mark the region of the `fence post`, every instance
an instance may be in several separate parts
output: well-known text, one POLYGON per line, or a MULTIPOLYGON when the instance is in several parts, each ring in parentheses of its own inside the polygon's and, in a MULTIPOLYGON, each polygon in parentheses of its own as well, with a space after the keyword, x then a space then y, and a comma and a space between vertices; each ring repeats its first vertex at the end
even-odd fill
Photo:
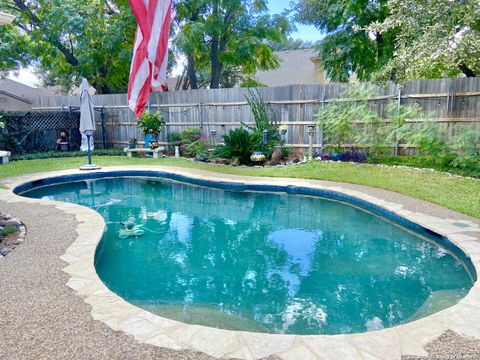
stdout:
MULTIPOLYGON (((398 92, 397 105, 397 114, 398 118, 400 116, 401 106, 401 98, 402 92, 400 88, 398 92)), ((397 156, 398 154, 399 146, 398 137, 397 139, 398 133, 399 126, 398 128, 398 125, 395 134, 395 140, 394 155, 397 156)))
POLYGON ((107 147, 106 126, 105 128, 105 106, 102 106, 100 114, 101 118, 102 136, 102 141, 103 149, 106 149, 107 147))

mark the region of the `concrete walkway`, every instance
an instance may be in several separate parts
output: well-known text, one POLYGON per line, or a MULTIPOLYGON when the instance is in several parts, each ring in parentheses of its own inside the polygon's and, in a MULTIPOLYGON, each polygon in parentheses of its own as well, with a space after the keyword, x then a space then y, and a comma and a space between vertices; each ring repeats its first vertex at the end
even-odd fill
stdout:
POLYGON ((27 227, 27 239, 8 256, 0 260, 0 359, 8 360, 19 359, 197 359, 212 359, 207 355, 191 351, 176 351, 139 343, 129 336, 120 331, 114 331, 101 322, 93 320, 90 313, 91 307, 66 286, 69 276, 61 270, 67 265, 60 257, 77 237, 75 230, 77 223, 73 216, 69 216, 53 207, 34 204, 10 203, 0 202, 0 211, 21 218, 27 227))

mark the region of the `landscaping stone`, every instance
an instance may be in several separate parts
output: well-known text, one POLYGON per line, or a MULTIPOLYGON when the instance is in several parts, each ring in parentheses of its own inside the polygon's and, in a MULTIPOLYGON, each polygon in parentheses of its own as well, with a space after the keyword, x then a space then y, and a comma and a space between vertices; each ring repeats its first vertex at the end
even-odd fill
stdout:
POLYGON ((220 159, 215 159, 215 163, 223 165, 229 165, 230 163, 231 162, 227 159, 219 158, 220 159))
POLYGON ((282 164, 282 153, 280 149, 278 149, 274 151, 271 158, 270 163, 271 166, 276 166, 282 164))
POLYGON ((8 248, 4 248, 0 250, 0 254, 4 256, 7 256, 10 252, 11 250, 8 248))
POLYGON ((17 226, 17 227, 21 225, 21 221, 20 220, 16 218, 11 218, 13 219, 1 220, 0 221, 0 226, 4 226, 2 227, 9 226, 17 226))

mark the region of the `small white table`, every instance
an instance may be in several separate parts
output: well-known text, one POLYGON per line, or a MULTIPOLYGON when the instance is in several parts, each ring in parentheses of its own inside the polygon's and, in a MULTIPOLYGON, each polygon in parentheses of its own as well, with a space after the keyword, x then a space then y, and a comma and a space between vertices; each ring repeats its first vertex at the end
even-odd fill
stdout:
POLYGON ((0 149, 0 165, 7 164, 9 162, 9 158, 11 155, 11 153, 7 151, 1 151, 0 149))
POLYGON ((165 151, 165 147, 159 147, 153 150, 148 148, 132 148, 134 149, 128 148, 124 148, 124 152, 128 155, 126 156, 131 158, 133 153, 142 153, 144 154, 149 153, 153 153, 153 158, 157 159, 161 156, 160 155, 164 156, 163 153, 165 151))

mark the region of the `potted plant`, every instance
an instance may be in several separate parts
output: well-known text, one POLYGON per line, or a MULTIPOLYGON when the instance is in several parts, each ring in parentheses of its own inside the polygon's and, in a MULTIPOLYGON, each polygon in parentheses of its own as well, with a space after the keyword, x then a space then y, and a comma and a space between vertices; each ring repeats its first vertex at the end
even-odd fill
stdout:
POLYGON ((131 149, 135 149, 137 144, 137 139, 135 137, 131 137, 129 140, 129 148, 131 149))
POLYGON ((161 129, 165 124, 165 121, 163 120, 161 112, 158 111, 152 114, 150 111, 145 111, 141 116, 137 124, 137 127, 142 130, 145 136, 145 143, 146 147, 150 147, 152 150, 158 147, 158 137, 160 133, 161 129))

